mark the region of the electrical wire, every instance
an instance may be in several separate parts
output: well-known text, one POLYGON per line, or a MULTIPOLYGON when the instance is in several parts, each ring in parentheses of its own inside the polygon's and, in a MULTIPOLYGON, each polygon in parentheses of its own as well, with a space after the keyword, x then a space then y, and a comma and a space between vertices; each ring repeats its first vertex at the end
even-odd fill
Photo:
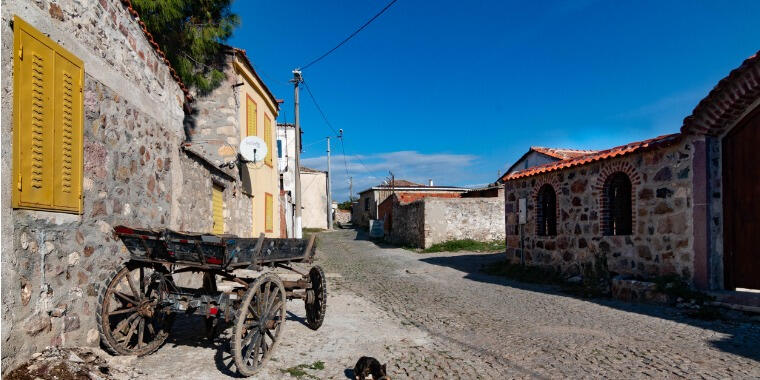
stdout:
POLYGON ((325 122, 335 135, 339 135, 339 134, 329 121, 326 116, 322 109, 319 105, 309 87, 308 84, 304 78, 302 81, 312 101, 325 122))
POLYGON ((328 51, 317 58, 313 60, 301 68, 301 70, 304 70, 318 62, 330 54, 348 41, 360 32, 381 15, 394 4, 398 0, 391 0, 387 5, 355 31, 337 45, 328 51))

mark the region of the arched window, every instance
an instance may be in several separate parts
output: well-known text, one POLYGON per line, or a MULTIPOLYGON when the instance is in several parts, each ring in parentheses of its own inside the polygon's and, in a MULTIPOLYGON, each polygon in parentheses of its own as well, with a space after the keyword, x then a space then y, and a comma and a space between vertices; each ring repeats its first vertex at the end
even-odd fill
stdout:
POLYGON ((537 198, 537 204, 538 208, 537 213, 537 235, 542 236, 554 236, 557 234, 556 223, 556 217, 557 213, 556 204, 556 193, 553 187, 548 184, 544 184, 539 190, 537 198))
POLYGON ((604 223, 604 235, 630 235, 632 232, 632 202, 631 198, 632 188, 631 182, 628 176, 622 172, 617 172, 610 175, 605 182, 603 196, 605 197, 603 203, 604 209, 603 213, 604 223))

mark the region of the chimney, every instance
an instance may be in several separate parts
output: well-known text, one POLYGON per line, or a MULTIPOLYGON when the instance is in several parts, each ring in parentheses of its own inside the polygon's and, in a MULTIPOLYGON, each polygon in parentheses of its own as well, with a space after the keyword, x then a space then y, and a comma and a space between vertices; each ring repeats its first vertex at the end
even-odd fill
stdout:
POLYGON ((432 179, 429 179, 429 185, 427 185, 431 187, 434 186, 434 183, 432 179))

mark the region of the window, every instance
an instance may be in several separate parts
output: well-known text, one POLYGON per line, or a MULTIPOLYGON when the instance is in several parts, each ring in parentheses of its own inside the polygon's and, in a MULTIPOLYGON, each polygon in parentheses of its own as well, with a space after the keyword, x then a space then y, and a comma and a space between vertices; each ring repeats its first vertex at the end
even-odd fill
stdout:
POLYGON ((14 16, 14 55, 13 74, 14 82, 13 95, 13 183, 12 204, 14 208, 41 209, 78 213, 82 213, 83 131, 83 62, 17 16, 14 16))
POLYGON ((267 154, 265 158, 265 163, 271 167, 273 164, 273 154, 272 149, 273 151, 272 136, 272 125, 271 120, 267 117, 263 120, 265 121, 264 130, 264 140, 267 147, 267 154))
POLYGON ((265 193, 265 232, 273 232, 273 196, 269 193, 265 193))
POLYGON ((277 150, 278 154, 277 156, 278 158, 282 158, 282 140, 277 140, 277 150))
POLYGON ((557 234, 556 225, 556 217, 557 213, 556 200, 556 193, 553 187, 549 184, 545 184, 540 189, 538 193, 537 202, 538 209, 537 212, 537 235, 542 236, 554 236, 557 234))
POLYGON ((365 198, 364 201, 364 209, 365 211, 369 211, 369 200, 370 202, 369 198, 365 198))
POLYGON ((213 234, 223 234, 225 230, 224 221, 224 206, 223 193, 224 189, 220 186, 217 185, 213 185, 212 192, 212 207, 213 229, 213 234))
POLYGON ((624 172, 616 172, 609 176, 604 185, 603 200, 603 226, 605 235, 630 235, 632 232, 632 203, 631 199, 632 187, 629 177, 624 172))
POLYGON ((255 136, 257 133, 257 106, 253 99, 248 95, 246 95, 246 136, 255 136))

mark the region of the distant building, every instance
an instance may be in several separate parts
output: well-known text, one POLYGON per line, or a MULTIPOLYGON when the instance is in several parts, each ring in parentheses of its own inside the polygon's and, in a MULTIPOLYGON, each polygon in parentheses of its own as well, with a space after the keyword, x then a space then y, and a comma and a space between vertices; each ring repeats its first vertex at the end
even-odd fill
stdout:
POLYGON ((296 146, 295 125, 288 123, 277 123, 277 147, 278 165, 282 207, 282 216, 284 219, 285 228, 287 237, 292 238, 295 236, 293 230, 295 195, 296 163, 295 164, 296 146))
POLYGON ((327 216, 327 172, 313 169, 302 166, 300 171, 301 181, 302 205, 302 228, 316 228, 325 229, 328 227, 327 216))
POLYGON ((404 180, 396 180, 391 184, 382 184, 367 189, 359 193, 358 205, 354 206, 352 210, 352 223, 361 226, 369 226, 369 219, 379 219, 378 206, 392 194, 396 193, 400 201, 406 203, 426 197, 442 197, 457 198, 463 193, 469 190, 468 188, 449 186, 434 186, 431 181, 428 186, 404 180))

